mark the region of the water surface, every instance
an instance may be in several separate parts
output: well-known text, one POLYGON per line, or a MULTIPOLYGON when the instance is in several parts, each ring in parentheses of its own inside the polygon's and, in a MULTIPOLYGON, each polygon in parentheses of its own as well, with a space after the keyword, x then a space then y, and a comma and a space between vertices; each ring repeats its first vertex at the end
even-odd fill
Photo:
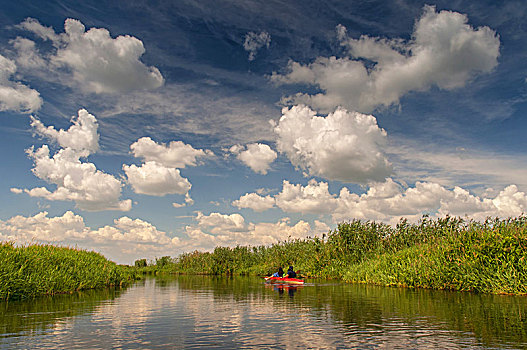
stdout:
POLYGON ((265 285, 260 278, 243 277, 179 276, 167 278, 147 278, 124 290, 104 290, 41 298, 28 302, 13 302, 0 304, 0 346, 4 348, 37 349, 121 349, 265 348, 286 349, 296 348, 361 349, 518 349, 527 348, 527 298, 438 291, 391 288, 313 280, 304 286, 293 288, 265 285))

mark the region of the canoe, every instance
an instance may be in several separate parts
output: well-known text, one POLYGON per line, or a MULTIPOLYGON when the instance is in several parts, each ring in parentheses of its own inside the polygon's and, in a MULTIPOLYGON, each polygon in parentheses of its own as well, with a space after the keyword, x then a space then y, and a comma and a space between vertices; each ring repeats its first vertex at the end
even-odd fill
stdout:
POLYGON ((265 277, 265 279, 266 283, 285 284, 301 285, 304 284, 304 280, 293 278, 275 277, 269 276, 271 277, 265 277))

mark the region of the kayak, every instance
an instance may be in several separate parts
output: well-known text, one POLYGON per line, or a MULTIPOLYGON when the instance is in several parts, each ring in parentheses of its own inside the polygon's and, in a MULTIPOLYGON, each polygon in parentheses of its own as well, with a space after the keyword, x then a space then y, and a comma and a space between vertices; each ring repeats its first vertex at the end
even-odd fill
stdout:
POLYGON ((301 285, 304 284, 304 280, 293 278, 275 277, 269 276, 271 277, 264 277, 266 282, 268 283, 285 284, 301 285))

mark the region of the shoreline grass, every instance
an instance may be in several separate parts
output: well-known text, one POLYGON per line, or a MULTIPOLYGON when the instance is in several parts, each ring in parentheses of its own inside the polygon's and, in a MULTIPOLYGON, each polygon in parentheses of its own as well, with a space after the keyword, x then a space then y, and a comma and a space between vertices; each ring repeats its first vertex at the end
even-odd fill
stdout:
POLYGON ((77 249, 61 247, 51 245, 35 244, 24 246, 17 246, 12 242, 0 242, 0 301, 27 299, 42 295, 50 295, 111 286, 123 286, 136 279, 136 271, 108 260, 99 253, 77 249))
POLYGON ((424 216, 417 224, 411 224, 402 219, 395 227, 379 223, 356 220, 339 224, 335 230, 329 232, 327 237, 285 241, 269 246, 258 246, 216 247, 213 252, 189 252, 173 258, 167 256, 157 259, 149 264, 143 259, 136 261, 137 271, 145 273, 164 273, 226 275, 270 275, 280 266, 285 267, 292 265, 305 276, 340 279, 349 282, 367 283, 380 285, 452 290, 497 294, 527 295, 527 216, 505 219, 491 219, 481 222, 452 217, 433 219, 424 216))
POLYGON ((505 220, 489 220, 482 224, 473 222, 459 230, 431 243, 416 245, 396 252, 385 254, 353 266, 344 276, 345 281, 437 289, 444 289, 499 294, 514 294, 527 295, 527 238, 525 217, 505 220))

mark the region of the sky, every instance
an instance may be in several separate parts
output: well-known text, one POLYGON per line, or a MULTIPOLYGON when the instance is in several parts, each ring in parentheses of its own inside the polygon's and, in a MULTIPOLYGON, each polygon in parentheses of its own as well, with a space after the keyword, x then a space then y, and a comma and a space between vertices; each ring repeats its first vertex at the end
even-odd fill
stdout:
POLYGON ((527 27, 524 22, 527 8, 525 1, 375 1, 138 1, 40 1, 0 1, 0 240, 19 244, 44 243, 98 251, 113 261, 124 263, 222 246, 265 245, 284 240, 320 236, 345 221, 358 220, 396 224, 403 218, 416 223, 425 215, 436 219, 448 215, 477 220, 522 215, 527 207, 527 64, 527 27))

